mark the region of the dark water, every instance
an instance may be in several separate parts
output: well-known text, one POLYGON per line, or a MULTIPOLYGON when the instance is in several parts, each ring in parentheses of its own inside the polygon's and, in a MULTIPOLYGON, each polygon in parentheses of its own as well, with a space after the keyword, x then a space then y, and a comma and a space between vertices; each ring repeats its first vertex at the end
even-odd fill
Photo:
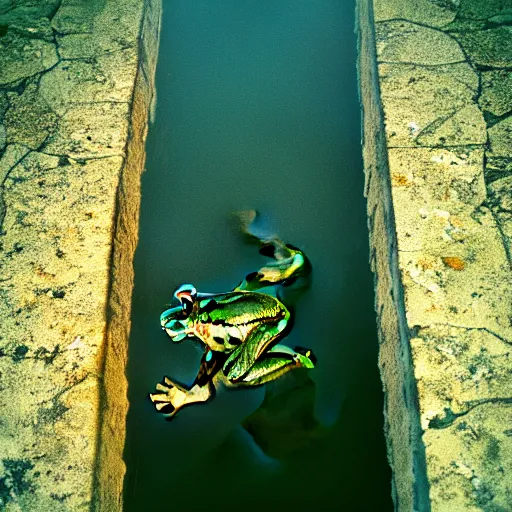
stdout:
POLYGON ((354 1, 343 0, 167 0, 165 4, 157 79, 157 115, 148 137, 147 172, 143 175, 140 241, 135 260, 136 277, 128 369, 130 406, 126 452, 125 511, 210 510, 309 510, 313 505, 323 510, 392 511, 389 471, 384 448, 381 386, 377 369, 377 338, 368 250, 360 140, 360 119, 355 68, 354 1), (252 246, 246 246, 228 221, 230 212, 254 208, 263 212, 283 239, 303 249, 313 264, 313 284, 295 303, 295 327, 285 343, 313 348, 319 362, 309 374, 313 382, 278 396, 270 406, 256 413, 257 443, 239 424, 261 406, 266 389, 218 393, 215 401, 186 409, 171 423, 157 414, 147 396, 164 374, 189 382, 195 377, 200 355, 190 341, 173 345, 159 326, 159 315, 179 284, 190 281, 202 292, 227 291, 265 261, 252 246))

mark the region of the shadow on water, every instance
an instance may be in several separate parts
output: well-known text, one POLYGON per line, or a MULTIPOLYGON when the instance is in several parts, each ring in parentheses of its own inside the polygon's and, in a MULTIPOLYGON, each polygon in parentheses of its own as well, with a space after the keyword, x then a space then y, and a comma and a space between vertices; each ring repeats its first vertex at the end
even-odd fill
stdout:
POLYGON ((290 0, 173 0, 165 3, 157 77, 158 100, 155 123, 151 127, 147 143, 147 171, 143 177, 140 240, 135 259, 135 284, 128 368, 130 406, 126 450, 125 511, 201 510, 211 508, 307 510, 320 499, 349 511, 392 511, 390 480, 383 435, 382 395, 377 366, 377 343, 371 274, 368 267, 368 247, 360 140, 360 116, 357 93, 353 0, 300 1, 290 0), (159 327, 159 316, 178 285, 188 281, 204 292, 227 291, 264 262, 253 246, 246 246, 228 222, 230 212, 254 208, 266 213, 281 238, 303 249, 313 263, 313 284, 295 304, 295 325, 285 344, 312 347, 319 361, 310 373, 286 377, 265 388, 219 393, 213 402, 186 409, 170 423, 157 414, 147 397, 164 374, 189 383, 197 371, 200 354, 190 341, 173 345, 159 327))

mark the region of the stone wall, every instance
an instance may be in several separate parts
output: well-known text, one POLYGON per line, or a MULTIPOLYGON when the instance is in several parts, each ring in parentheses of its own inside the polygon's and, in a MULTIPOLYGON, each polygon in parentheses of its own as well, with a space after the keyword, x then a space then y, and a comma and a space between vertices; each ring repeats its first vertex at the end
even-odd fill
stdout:
POLYGON ((159 0, 1 0, 0 5, 0 324, 0 510, 120 510, 124 464, 122 460, 127 406, 125 368, 133 272, 132 259, 137 237, 140 174, 144 164, 144 143, 153 84, 161 6, 159 0))
POLYGON ((484 511, 503 512, 512 510, 512 284, 511 257, 512 221, 512 101, 510 72, 512 68, 512 7, 507 1, 453 0, 359 0, 359 17, 361 97, 364 114, 364 145, 372 266, 376 274, 376 302, 380 339, 380 367, 386 399, 385 412, 389 459, 394 473, 394 497, 397 511, 484 511))

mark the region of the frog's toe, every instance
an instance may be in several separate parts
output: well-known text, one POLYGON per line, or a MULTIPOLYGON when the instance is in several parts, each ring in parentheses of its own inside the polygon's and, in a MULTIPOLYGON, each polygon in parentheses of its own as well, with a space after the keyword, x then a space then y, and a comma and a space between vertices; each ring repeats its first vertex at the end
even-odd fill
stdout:
MULTIPOLYGON (((158 403, 161 402, 168 402, 168 395, 163 393, 161 394, 151 394, 149 395, 151 400, 152 400, 154 404, 155 402, 158 410, 158 403)), ((157 384, 157 388, 158 390, 158 386, 157 384)))
POLYGON ((155 406, 158 412, 162 413, 166 418, 172 418, 178 411, 171 403, 167 403, 162 402, 158 403, 155 403, 155 406))
POLYGON ((156 390, 161 393, 153 393, 148 395, 154 404, 156 409, 167 417, 171 417, 174 415, 184 399, 186 395, 186 391, 182 387, 177 385, 167 377, 164 377, 163 382, 155 384, 156 390))
POLYGON ((162 402, 158 402, 154 404, 157 410, 158 411, 164 413, 174 413, 175 409, 173 405, 169 403, 162 402))
MULTIPOLYGON (((155 393, 149 395, 150 399, 154 404, 157 411, 167 418, 170 419, 175 416, 179 409, 173 405, 171 397, 169 393, 155 393)), ((157 389, 162 390, 162 385, 157 384, 157 389)))
POLYGON ((300 366, 311 369, 315 367, 317 359, 313 352, 309 349, 301 347, 294 347, 295 354, 294 359, 296 363, 300 366))

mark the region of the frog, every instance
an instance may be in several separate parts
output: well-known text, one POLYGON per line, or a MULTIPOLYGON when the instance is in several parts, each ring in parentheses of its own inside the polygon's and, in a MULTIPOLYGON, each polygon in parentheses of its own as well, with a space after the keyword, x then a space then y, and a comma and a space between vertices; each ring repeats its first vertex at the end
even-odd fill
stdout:
POLYGON ((257 271, 251 272, 231 291, 218 293, 199 293, 192 284, 183 284, 174 291, 173 296, 178 305, 164 310, 160 316, 160 325, 172 342, 177 343, 190 339, 200 343, 202 354, 198 372, 191 385, 187 386, 166 376, 156 386, 156 392, 148 394, 157 411, 172 420, 184 407, 196 404, 207 403, 213 399, 219 386, 224 386, 229 389, 260 386, 279 378, 294 369, 304 368, 310 370, 316 366, 316 358, 311 349, 300 347, 289 347, 280 341, 290 333, 292 316, 283 299, 283 290, 288 287, 302 287, 309 284, 312 266, 303 251, 292 245, 284 243, 279 237, 256 227, 257 211, 238 213, 243 233, 259 246, 259 252, 272 260, 257 271))

